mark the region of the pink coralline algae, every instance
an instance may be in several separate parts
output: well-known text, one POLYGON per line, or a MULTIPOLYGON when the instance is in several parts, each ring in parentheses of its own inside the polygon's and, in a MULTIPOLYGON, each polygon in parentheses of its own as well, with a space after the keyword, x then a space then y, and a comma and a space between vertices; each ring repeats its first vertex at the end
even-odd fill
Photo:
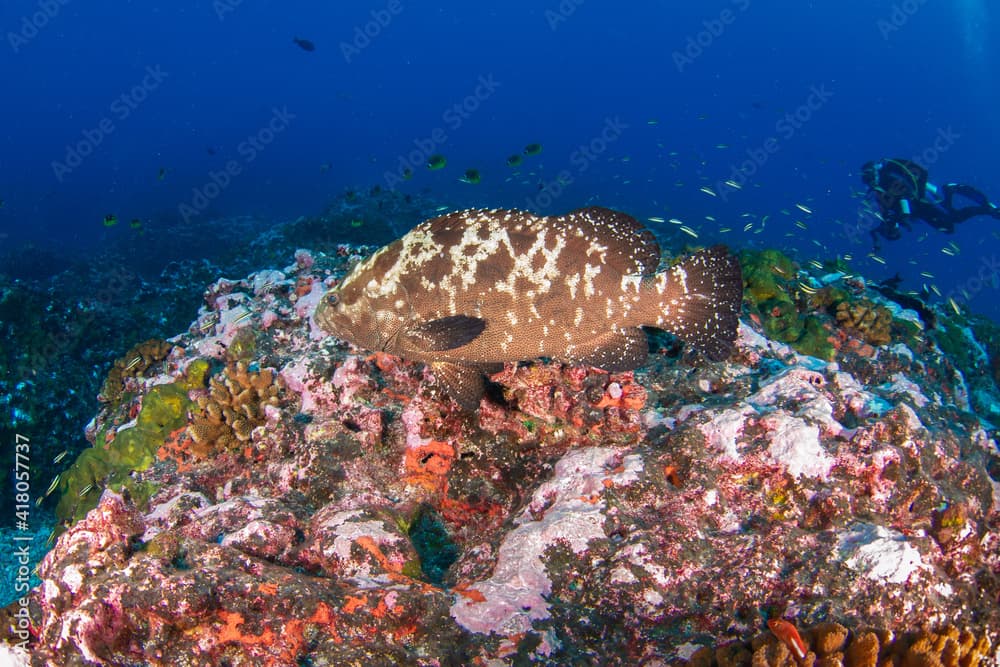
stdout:
MULTIPOLYGON (((750 639, 780 617, 803 627, 824 621, 894 632, 953 624, 996 640, 1000 621, 1000 458, 991 426, 970 413, 962 377, 938 349, 913 339, 895 340, 876 356, 844 343, 832 361, 813 359, 769 339, 749 320, 742 324, 736 352, 728 362, 710 363, 654 337, 649 363, 635 372, 615 374, 554 361, 509 365, 491 377, 490 391, 476 412, 464 412, 441 392, 428 368, 320 336, 311 315, 321 295, 355 260, 349 247, 333 257, 299 250, 290 265, 210 285, 202 312, 184 335, 158 383, 178 381, 193 359, 210 358, 215 373, 238 353, 248 368, 273 368, 284 384, 282 399, 239 447, 202 459, 180 456, 187 441, 183 429, 166 442, 151 467, 131 474, 148 498, 105 490, 97 507, 60 536, 38 570, 42 583, 32 594, 33 665, 349 665, 680 664, 700 647, 750 639)), ((89 431, 91 439, 123 425, 130 417, 105 405, 89 431)))

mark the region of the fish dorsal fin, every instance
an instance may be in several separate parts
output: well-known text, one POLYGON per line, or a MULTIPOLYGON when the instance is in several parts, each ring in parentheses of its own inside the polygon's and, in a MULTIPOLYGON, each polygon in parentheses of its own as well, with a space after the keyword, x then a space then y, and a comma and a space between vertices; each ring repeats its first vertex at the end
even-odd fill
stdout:
POLYGON ((447 362, 432 362, 430 366, 437 382, 442 386, 446 393, 467 411, 473 411, 477 409, 485 392, 485 380, 480 368, 470 365, 447 362))
POLYGON ((645 332, 636 326, 604 334, 585 344, 577 346, 570 358, 573 361, 585 363, 612 373, 634 370, 644 363, 648 354, 648 344, 645 332))
POLYGON ((480 318, 463 315, 454 315, 431 320, 408 328, 404 334, 406 347, 422 351, 437 352, 455 349, 471 342, 481 334, 486 326, 486 321, 480 318))
POLYGON ((595 241, 610 248, 605 261, 617 268, 622 274, 641 275, 649 275, 655 272, 660 262, 660 249, 655 237, 642 223, 625 213, 601 207, 594 206, 574 210, 564 215, 551 218, 557 226, 575 231, 580 230, 586 239, 595 241))

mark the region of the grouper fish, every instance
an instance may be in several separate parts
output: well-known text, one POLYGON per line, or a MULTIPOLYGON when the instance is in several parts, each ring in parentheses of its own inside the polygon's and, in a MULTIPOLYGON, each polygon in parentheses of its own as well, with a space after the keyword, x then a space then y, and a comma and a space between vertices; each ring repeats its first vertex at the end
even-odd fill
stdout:
POLYGON ((544 358, 583 363, 613 372, 635 369, 646 360, 648 347, 643 325, 667 330, 716 361, 727 358, 736 336, 743 289, 740 263, 722 246, 709 247, 658 273, 660 250, 653 234, 628 214, 593 206, 558 216, 540 216, 516 210, 465 210, 427 220, 357 265, 341 282, 325 294, 314 316, 322 329, 357 346, 429 364, 437 382, 465 409, 476 409, 484 392, 484 374, 498 371, 504 363, 544 358))

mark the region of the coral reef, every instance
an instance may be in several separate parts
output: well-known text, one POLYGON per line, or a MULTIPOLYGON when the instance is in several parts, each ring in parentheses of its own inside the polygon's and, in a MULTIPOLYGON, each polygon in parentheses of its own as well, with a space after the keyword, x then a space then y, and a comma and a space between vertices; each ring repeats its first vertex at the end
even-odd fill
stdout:
POLYGON ((860 299, 855 301, 842 301, 837 304, 835 314, 837 322, 851 333, 861 338, 866 342, 873 345, 885 345, 891 341, 892 314, 887 308, 878 305, 866 299, 860 299))
POLYGON ((756 636, 750 644, 737 642, 715 648, 705 647, 696 650, 685 663, 690 667, 737 667, 741 666, 768 667, 798 667, 812 665, 827 667, 871 667, 888 664, 912 667, 935 665, 950 665, 968 667, 991 664, 994 660, 991 642, 985 635, 978 635, 949 626, 940 629, 907 633, 897 636, 883 630, 863 629, 852 632, 839 623, 825 622, 803 630, 799 635, 806 653, 799 660, 793 648, 773 633, 766 633, 756 636))
POLYGON ((154 338, 134 346, 125 355, 114 362, 108 374, 101 391, 98 395, 98 400, 109 403, 117 403, 122 399, 122 395, 128 390, 128 381, 133 378, 141 377, 153 366, 165 360, 174 346, 166 341, 154 338))
POLYGON ((71 523, 81 518, 95 506, 105 487, 119 492, 127 490, 131 498, 141 503, 152 491, 152 485, 137 479, 131 473, 144 470, 152 464, 159 449, 175 431, 186 425, 187 415, 193 404, 188 397, 188 385, 183 379, 177 382, 153 386, 142 399, 140 408, 134 421, 120 428, 103 430, 104 436, 83 452, 59 478, 58 489, 62 495, 56 509, 56 515, 61 521, 71 523))
POLYGON ((196 401, 200 411, 193 416, 187 431, 192 440, 191 451, 198 458, 205 458, 218 450, 232 449, 250 440, 253 429, 266 423, 266 407, 277 407, 283 381, 270 369, 254 370, 241 360, 229 365, 221 375, 210 378, 208 393, 197 397, 196 401))
MULTIPOLYGON (((32 652, 40 664, 484 664, 799 664, 787 642, 764 630, 764 619, 783 619, 801 628, 808 664, 863 664, 875 655, 898 664, 990 664, 1000 625, 1000 455, 991 433, 974 412, 966 377, 932 340, 903 333, 920 318, 840 272, 814 278, 775 254, 752 267, 751 317, 741 324, 736 353, 724 363, 706 363, 665 336, 652 337, 650 361, 636 372, 616 374, 551 361, 512 365, 493 375, 490 397, 476 413, 463 412, 441 392, 430 369, 323 337, 311 317, 320 295, 360 258, 359 249, 338 245, 328 253, 299 250, 289 264, 210 284, 196 320, 178 337, 158 376, 137 380, 135 400, 104 406, 87 432, 95 441, 70 492, 92 503, 85 516, 77 507, 38 572, 42 583, 31 594, 32 652), (863 300, 891 311, 890 341, 875 345, 836 321, 836 304, 863 300), (769 335, 773 330, 795 333, 795 345, 816 350, 818 358, 769 335), (212 431, 197 443, 188 418, 212 431), (762 303, 794 305, 776 317, 762 303), (923 628, 947 628, 936 635, 910 635, 923 628)), ((961 320, 939 311, 967 337, 976 335, 961 320)), ((984 401, 996 394, 983 383, 984 401)))
POLYGON ((828 267, 831 271, 819 276, 811 275, 777 250, 746 251, 741 254, 747 298, 754 319, 760 322, 766 335, 771 338, 791 345, 797 352, 829 361, 835 358, 838 349, 846 345, 855 351, 870 356, 874 354, 872 347, 884 346, 896 340, 911 339, 923 329, 916 312, 901 320, 894 315, 901 308, 874 290, 868 297, 859 296, 865 289, 864 281, 848 274, 835 265, 828 267))

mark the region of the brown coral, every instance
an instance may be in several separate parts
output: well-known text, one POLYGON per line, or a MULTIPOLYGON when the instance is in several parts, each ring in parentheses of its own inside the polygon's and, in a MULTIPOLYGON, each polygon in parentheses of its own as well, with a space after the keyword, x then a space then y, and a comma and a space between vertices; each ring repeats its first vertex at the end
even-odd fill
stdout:
POLYGON ((848 634, 847 629, 838 623, 827 622, 819 624, 812 629, 812 635, 813 639, 812 646, 817 655, 821 657, 826 657, 843 651, 845 646, 848 634))
POLYGON ((253 430, 266 422, 265 406, 278 406, 283 383, 270 368, 251 372, 243 361, 237 361, 226 368, 221 378, 215 376, 210 380, 208 394, 197 398, 200 413, 193 416, 188 432, 193 442, 192 450, 197 457, 204 458, 214 451, 222 449, 233 449, 250 440, 253 430))
POLYGON ((854 301, 841 301, 837 306, 835 314, 837 320, 841 327, 858 336, 871 345, 881 345, 889 343, 891 339, 892 313, 886 308, 865 299, 854 301))
POLYGON ((149 339, 132 347, 124 356, 116 360, 109 372, 98 398, 101 402, 110 403, 118 403, 126 388, 126 383, 129 378, 141 377, 149 368, 164 360, 175 346, 166 341, 158 339, 149 339))
POLYGON ((838 623, 826 622, 801 632, 809 651, 805 661, 796 661, 783 643, 769 633, 757 637, 752 644, 752 654, 739 642, 718 648, 713 654, 709 649, 701 649, 693 654, 687 664, 705 667, 713 664, 721 666, 752 665, 756 667, 781 667, 795 665, 809 665, 829 667, 876 667, 880 664, 893 664, 909 667, 952 665, 959 667, 977 667, 989 659, 991 644, 987 636, 947 626, 937 631, 922 631, 893 638, 890 634, 867 630, 850 631, 838 623))

